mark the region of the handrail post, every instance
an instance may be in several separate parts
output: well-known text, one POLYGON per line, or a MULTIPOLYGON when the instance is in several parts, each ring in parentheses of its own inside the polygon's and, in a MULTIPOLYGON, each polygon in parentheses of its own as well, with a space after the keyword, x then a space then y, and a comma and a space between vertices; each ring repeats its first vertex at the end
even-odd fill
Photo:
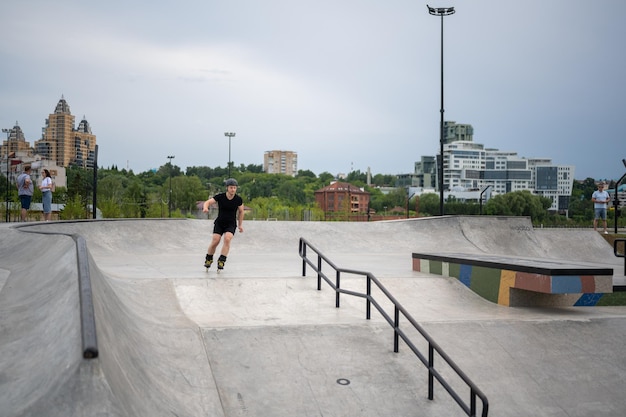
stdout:
POLYGON ((306 275, 306 262, 307 256, 306 251, 307 245, 303 242, 302 237, 299 242, 299 247, 302 259, 302 276, 305 277, 306 275))
POLYGON ((371 317, 371 278, 369 274, 367 275, 366 286, 366 296, 367 294, 366 301, 366 318, 368 321, 371 317))
POLYGON ((336 297, 336 308, 339 308, 340 306, 340 272, 338 271, 336 271, 336 291, 335 289, 336 297))
POLYGON ((429 341, 428 350, 428 388, 428 399, 433 401, 434 397, 434 377, 433 373, 434 365, 434 350, 432 345, 429 341))
POLYGON ((397 305, 394 305, 394 353, 398 353, 399 351, 399 331, 398 333, 399 325, 399 309, 397 305))
POLYGON ((626 239, 620 238, 616 238, 613 243, 614 255, 617 257, 623 257, 624 259, 624 272, 626 276, 626 239), (618 243, 623 241, 624 245, 624 252, 625 253, 621 254, 618 252, 618 243))
POLYGON ((317 290, 321 290, 321 279, 322 263, 322 259, 320 255, 318 253, 317 271, 318 269, 317 278, 317 290))
POLYGON ((472 388, 470 388, 470 415, 472 416, 476 416, 476 394, 474 389, 472 388))

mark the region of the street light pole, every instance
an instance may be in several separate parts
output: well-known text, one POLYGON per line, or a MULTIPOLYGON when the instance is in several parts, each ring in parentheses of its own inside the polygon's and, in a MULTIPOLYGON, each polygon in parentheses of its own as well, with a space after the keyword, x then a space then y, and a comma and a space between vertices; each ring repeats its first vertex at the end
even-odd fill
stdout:
POLYGON ((231 139, 237 134, 234 132, 225 132, 224 134, 229 140, 229 147, 228 166, 228 178, 231 178, 231 139))
POLYGON ((173 156, 166 156, 169 160, 169 191, 168 204, 169 216, 171 219, 171 213, 172 207, 171 203, 172 199, 172 181, 172 165, 171 160, 175 158, 175 156, 171 155, 173 156))
POLYGON ((444 154, 443 156, 444 148, 444 62, 443 21, 443 17, 454 14, 455 12, 454 7, 434 8, 427 5, 427 7, 430 15, 441 16, 441 93, 440 124, 440 149, 439 172, 440 209, 440 215, 444 216, 444 175, 443 170, 444 154))
POLYGON ((9 197, 10 195, 9 190, 10 186, 9 175, 10 164, 9 155, 9 134, 10 130, 8 129, 2 128, 2 132, 7 134, 7 146, 6 157, 7 159, 6 178, 6 222, 8 223, 10 219, 9 208, 9 197))

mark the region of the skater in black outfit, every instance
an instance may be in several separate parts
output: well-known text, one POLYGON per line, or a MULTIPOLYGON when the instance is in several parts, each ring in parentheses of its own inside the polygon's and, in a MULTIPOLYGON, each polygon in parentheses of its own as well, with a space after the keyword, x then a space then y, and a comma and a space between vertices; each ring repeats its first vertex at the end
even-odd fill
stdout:
POLYGON ((243 234, 243 226, 244 208, 242 198, 236 194, 238 184, 235 179, 231 178, 225 181, 227 192, 218 194, 204 202, 203 207, 203 212, 208 213, 210 205, 218 203, 218 215, 214 223, 212 239, 207 251, 204 266, 208 269, 213 262, 213 257, 223 235, 224 238, 223 244, 218 262, 218 270, 222 270, 230 249, 230 243, 234 235, 237 228, 243 234))

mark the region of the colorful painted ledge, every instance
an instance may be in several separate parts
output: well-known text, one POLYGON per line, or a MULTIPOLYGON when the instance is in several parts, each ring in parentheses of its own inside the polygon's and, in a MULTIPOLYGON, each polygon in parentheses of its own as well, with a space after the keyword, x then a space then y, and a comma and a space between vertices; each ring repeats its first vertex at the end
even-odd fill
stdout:
POLYGON ((550 259, 512 258, 507 256, 454 253, 413 253, 413 270, 455 278, 485 299, 504 306, 585 306, 608 305, 626 305, 626 292, 613 292, 613 269, 587 263, 550 259))

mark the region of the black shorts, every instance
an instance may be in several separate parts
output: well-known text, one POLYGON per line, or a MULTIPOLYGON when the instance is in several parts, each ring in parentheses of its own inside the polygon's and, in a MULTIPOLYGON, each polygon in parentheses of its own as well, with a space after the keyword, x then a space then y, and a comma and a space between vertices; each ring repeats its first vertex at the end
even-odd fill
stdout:
POLYGON ((232 223, 223 224, 216 222, 215 221, 214 226, 213 233, 216 234, 222 235, 227 232, 229 232, 233 234, 235 234, 236 228, 236 224, 232 223))

